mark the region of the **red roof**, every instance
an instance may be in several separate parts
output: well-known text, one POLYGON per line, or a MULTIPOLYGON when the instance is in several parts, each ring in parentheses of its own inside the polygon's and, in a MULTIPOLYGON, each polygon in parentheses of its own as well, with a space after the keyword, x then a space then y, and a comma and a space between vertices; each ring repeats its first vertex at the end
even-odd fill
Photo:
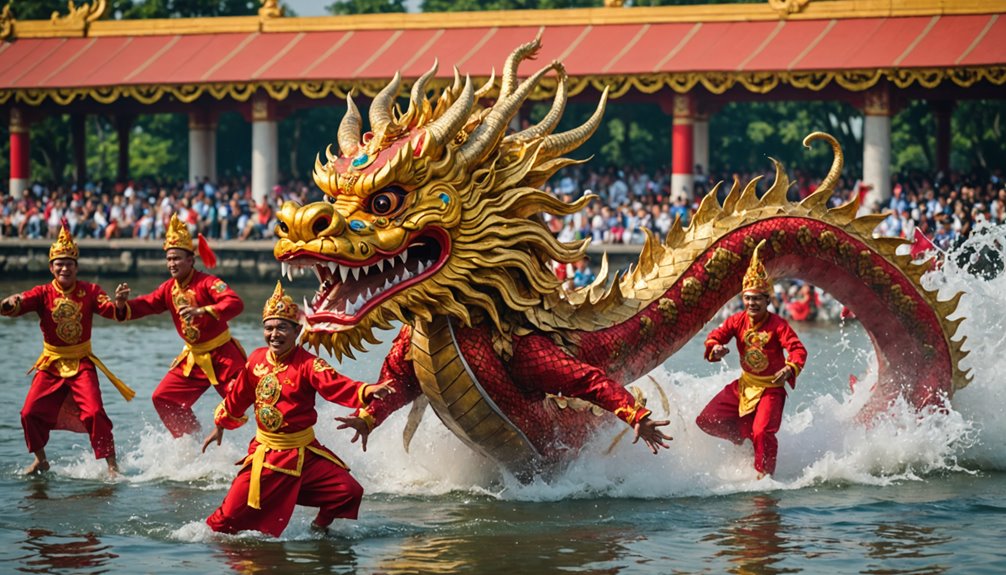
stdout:
POLYGON ((555 59, 562 60, 571 76, 671 74, 694 72, 803 72, 911 68, 1002 67, 1006 62, 1006 19, 994 14, 839 19, 674 23, 534 26, 235 33, 64 38, 21 38, 0 45, 0 92, 113 86, 275 82, 279 81, 388 79, 398 70, 408 79, 421 75, 438 59, 440 77, 450 77, 454 66, 475 77, 487 77, 495 66, 497 74, 511 49, 542 32, 543 47, 536 61, 541 65, 555 59))

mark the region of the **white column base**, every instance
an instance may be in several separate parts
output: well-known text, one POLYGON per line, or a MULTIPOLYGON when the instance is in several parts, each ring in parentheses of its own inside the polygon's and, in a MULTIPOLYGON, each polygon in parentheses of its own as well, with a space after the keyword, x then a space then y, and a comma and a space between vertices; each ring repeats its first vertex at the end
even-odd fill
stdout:
POLYGON ((708 178, 709 170, 709 124, 708 120, 696 119, 693 124, 693 158, 696 165, 701 167, 704 175, 708 178))
POLYGON ((864 123, 864 134, 863 183, 873 186, 864 198, 863 207, 871 211, 878 203, 881 208, 885 205, 891 196, 891 116, 879 115, 866 115, 864 123))
POLYGON ((16 198, 20 198, 23 192, 30 188, 30 180, 23 178, 9 178, 9 188, 11 197, 16 198))
POLYGON ((694 197, 694 174, 671 174, 670 196, 673 201, 680 197, 684 197, 691 201, 694 197))
POLYGON ((209 176, 208 162, 209 160, 208 139, 208 130, 195 128, 189 128, 189 166, 188 181, 194 183, 201 183, 203 179, 209 176))
POLYGON ((277 146, 278 130, 278 122, 266 120, 264 121, 254 121, 252 125, 252 168, 251 181, 253 198, 257 202, 265 200, 269 195, 272 189, 278 182, 278 150, 277 146))

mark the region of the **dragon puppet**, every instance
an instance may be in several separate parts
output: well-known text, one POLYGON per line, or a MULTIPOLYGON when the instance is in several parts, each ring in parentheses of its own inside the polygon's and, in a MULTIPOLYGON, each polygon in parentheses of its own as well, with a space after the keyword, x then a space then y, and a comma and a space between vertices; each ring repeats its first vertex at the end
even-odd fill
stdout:
POLYGON ((767 240, 759 254, 772 277, 799 278, 820 286, 848 304, 872 338, 880 367, 872 404, 883 405, 900 394, 918 406, 937 404, 970 380, 958 365, 963 342, 951 338, 961 320, 949 321, 960 297, 941 302, 919 282, 929 264, 895 252, 906 240, 871 236, 884 215, 857 216, 858 197, 835 209, 827 206, 842 168, 842 151, 832 136, 815 132, 804 141, 825 140, 835 152, 831 169, 815 193, 796 204, 787 200, 788 178, 777 162, 775 183, 759 197, 755 179, 742 188, 736 181, 721 206, 715 189, 704 198, 687 228, 676 222, 663 242, 648 233, 637 264, 609 278, 606 258, 593 285, 568 292, 553 273, 553 262, 575 262, 584 256, 588 241, 561 243, 544 225, 543 214, 563 217, 581 210, 593 196, 566 203, 539 189, 558 169, 578 162, 564 157, 590 137, 599 125, 608 95, 605 89, 592 116, 582 126, 554 134, 567 101, 565 68, 557 61, 518 81, 518 65, 538 52, 538 40, 519 46, 507 59, 497 89, 495 75, 479 88, 458 75, 431 100, 426 89, 437 65, 414 82, 406 111, 396 106, 401 81, 398 75, 371 101, 368 132, 350 95, 337 135, 339 152, 315 163, 314 178, 327 200, 302 206, 289 201, 279 210, 275 254, 285 272, 312 267, 321 285, 306 308, 304 342, 343 358, 377 340, 372 332, 403 323, 379 376, 397 391, 368 406, 367 421, 377 426, 396 410, 411 403, 405 448, 427 404, 464 443, 523 477, 571 459, 613 414, 631 425, 647 415, 642 398, 628 393, 623 386, 648 373, 681 347, 737 293, 755 245, 767 240), (515 133, 507 130, 520 107, 550 73, 556 75, 556 91, 549 110, 539 123, 515 133))

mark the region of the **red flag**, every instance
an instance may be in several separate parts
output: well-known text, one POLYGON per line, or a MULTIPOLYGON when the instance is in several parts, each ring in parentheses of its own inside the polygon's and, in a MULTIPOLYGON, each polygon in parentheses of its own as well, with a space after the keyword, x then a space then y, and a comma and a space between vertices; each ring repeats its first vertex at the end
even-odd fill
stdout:
POLYGON ((928 251, 937 249, 931 240, 920 230, 916 228, 911 247, 910 254, 913 259, 928 251))

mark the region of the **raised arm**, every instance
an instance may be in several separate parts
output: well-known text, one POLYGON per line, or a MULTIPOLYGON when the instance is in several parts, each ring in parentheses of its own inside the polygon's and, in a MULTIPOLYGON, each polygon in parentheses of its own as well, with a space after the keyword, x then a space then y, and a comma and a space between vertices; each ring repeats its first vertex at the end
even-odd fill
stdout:
POLYGON ((24 314, 37 311, 41 306, 43 299, 43 286, 37 286, 24 292, 16 294, 12 294, 0 302, 0 315, 11 317, 17 317, 24 314))
POLYGON ((119 318, 123 321, 138 319, 150 315, 155 315, 167 311, 168 299, 167 287, 170 282, 164 282, 152 292, 129 300, 125 304, 126 309, 124 319, 119 318))
POLYGON ((244 304, 240 297, 222 280, 218 278, 213 278, 208 291, 213 303, 203 307, 205 311, 217 320, 228 321, 239 315, 244 310, 244 304))
POLYGON ((737 321, 738 315, 732 315, 719 326, 710 333, 705 342, 705 357, 707 361, 713 362, 717 362, 730 351, 725 347, 737 332, 737 321))

